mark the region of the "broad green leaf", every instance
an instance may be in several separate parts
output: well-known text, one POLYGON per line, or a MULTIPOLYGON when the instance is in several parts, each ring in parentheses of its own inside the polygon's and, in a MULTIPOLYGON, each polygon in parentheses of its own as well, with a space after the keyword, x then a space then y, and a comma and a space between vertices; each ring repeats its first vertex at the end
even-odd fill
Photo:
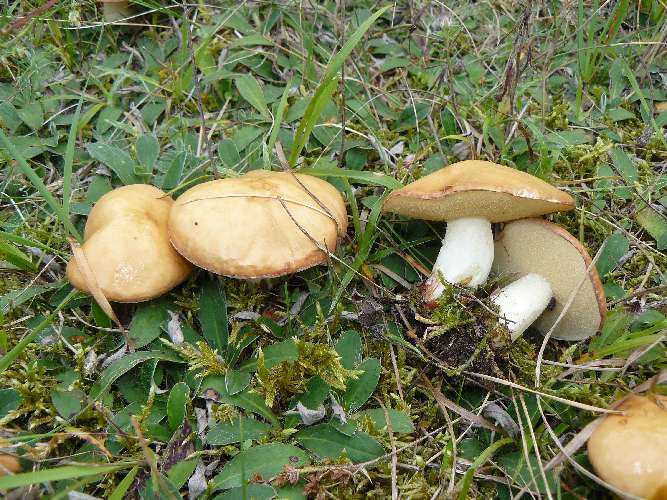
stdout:
POLYGON ((635 118, 635 115, 631 112, 623 108, 614 108, 606 110, 606 114, 609 118, 611 120, 615 122, 631 119, 635 118))
POLYGON ((167 413, 169 428, 173 431, 179 427, 183 422, 186 415, 187 403, 190 398, 190 390, 188 386, 185 382, 179 382, 173 386, 169 394, 167 405, 167 413))
POLYGON ((536 484, 539 491, 544 494, 548 491, 552 492, 556 491, 557 478, 552 471, 545 471, 547 482, 546 486, 540 472, 540 465, 536 456, 532 453, 528 456, 530 464, 527 463, 525 454, 521 451, 515 451, 500 455, 496 461, 500 467, 509 478, 518 485, 523 486, 529 486, 534 488, 536 484))
POLYGON ((252 377, 251 373, 247 371, 234 370, 229 369, 225 375, 225 386, 229 394, 232 395, 236 394, 244 390, 249 384, 252 377))
POLYGON ((350 380, 347 384, 346 390, 342 397, 342 399, 348 409, 353 411, 361 407, 375 391, 381 372, 381 364, 379 360, 375 358, 367 358, 356 369, 365 371, 356 379, 350 380))
POLYGON ((208 341, 208 343, 223 355, 228 343, 228 330, 227 307, 225 292, 224 287, 217 277, 212 277, 206 280, 202 287, 199 298, 199 320, 204 338, 208 341))
POLYGON ((88 153, 95 159, 109 167, 118 177, 124 185, 139 183, 141 182, 135 174, 136 162, 124 151, 117 147, 102 143, 92 143, 87 146, 88 153))
POLYGON ((97 464, 89 463, 78 465, 72 465, 39 470, 34 472, 30 472, 22 473, 0 477, 0 490, 10 489, 25 486, 86 477, 111 473, 134 466, 137 462, 121 462, 113 464, 97 464))
POLYGON ((206 435, 206 440, 208 444, 215 445, 227 445, 242 442, 249 439, 254 440, 258 440, 265 436, 270 432, 271 428, 269 424, 247 417, 236 417, 230 422, 217 423, 212 426, 206 435))
POLYGON ((44 285, 35 285, 25 288, 21 288, 13 290, 0 297, 0 313, 5 315, 14 308, 19 306, 25 302, 44 293, 63 287, 63 282, 55 282, 44 285))
POLYGON ((139 351, 131 353, 116 361, 106 368, 100 375, 98 379, 93 385, 90 392, 90 397, 95 400, 102 395, 118 378, 139 364, 149 360, 159 360, 180 363, 184 362, 177 354, 160 351, 139 351))
POLYGON ((362 343, 360 335, 355 331, 351 330, 344 333, 337 342, 335 348, 341 359, 341 363, 345 369, 354 369, 357 364, 361 362, 362 352, 362 343))
POLYGON ((152 134, 144 134, 138 138, 135 147, 137 159, 142 166, 144 171, 147 173, 152 173, 158 158, 160 151, 160 147, 157 138, 152 134))
POLYGON ((266 369, 270 369, 274 366, 284 361, 292 363, 298 358, 298 350, 296 344, 292 339, 290 339, 283 341, 268 345, 263 351, 264 353, 264 361, 266 369))
POLYGON ((235 142, 230 139, 223 139, 218 145, 217 151, 220 159, 225 167, 233 170, 238 168, 241 162, 241 158, 237 149, 235 142))
POLYGON ((17 110, 18 115, 27 126, 34 130, 40 129, 44 121, 43 110, 41 104, 37 101, 32 101, 24 107, 17 110))
POLYGON ((6 389, 0 389, 0 419, 4 417, 12 411, 16 410, 20 406, 22 398, 19 392, 11 388, 6 389))
POLYGON ((614 269, 620 258, 628 252, 629 248, 629 242, 626 236, 622 232, 618 231, 611 235, 606 239, 604 248, 596 264, 596 267, 601 277, 603 277, 614 269))
POLYGON ((197 466, 198 458, 192 458, 190 459, 181 461, 175 464, 168 470, 167 475, 169 479, 177 488, 181 488, 192 475, 197 466))
POLYGON ((85 401, 85 394, 80 390, 76 389, 69 391, 57 389, 51 390, 51 398, 54 406, 61 416, 66 419, 70 419, 80 412, 85 401))
POLYGON ((11 243, 0 241, 0 255, 8 262, 22 270, 34 272, 37 271, 37 266, 32 262, 31 258, 11 243))
MULTIPOLYGON (((387 409, 387 414, 392 428, 392 432, 397 433, 411 433, 415 431, 414 426, 409 417, 404 413, 395 409, 387 409)), ((387 427, 387 419, 383 408, 372 409, 364 410, 355 414, 353 418, 358 419, 366 416, 370 417, 377 429, 381 429, 387 427)))
POLYGON ((250 104, 267 120, 270 116, 270 115, 262 88, 255 78, 250 74, 240 76, 235 79, 235 85, 240 95, 250 104))
POLYGON ((384 449, 378 442, 367 434, 362 432, 357 432, 350 436, 340 432, 330 424, 318 424, 303 429, 293 436, 299 443, 322 459, 338 459, 344 450, 352 461, 356 463, 371 460, 385 454, 384 449))
POLYGON ((408 130, 416 127, 419 122, 427 117, 431 110, 432 106, 431 104, 423 102, 416 102, 413 107, 412 103, 410 103, 405 107, 399 116, 397 123, 395 125, 394 130, 398 132, 408 130))
POLYGON ((270 500, 276 498, 276 491, 272 486, 263 484, 256 484, 252 483, 244 486, 233 488, 215 497, 214 500, 270 500))
POLYGON ((225 465, 223 469, 213 480, 214 489, 227 489, 242 486, 243 483, 259 476, 264 480, 269 480, 281 472, 286 464, 296 468, 302 467, 309 464, 309 460, 306 454, 295 446, 279 443, 272 443, 264 445, 256 446, 239 453, 225 465))
POLYGON ((160 180, 159 183, 163 190, 169 191, 177 187, 183 174, 188 158, 187 153, 181 151, 173 157, 172 161, 171 161, 167 170, 160 180))
POLYGON ((134 342, 134 348, 139 349, 147 345, 161 335, 161 325, 167 319, 169 303, 166 299, 158 299, 153 301, 142 303, 139 305, 129 327, 128 335, 134 342))
POLYGON ((266 418, 272 425, 277 426, 279 425, 278 419, 266 405, 263 397, 258 394, 251 392, 247 389, 236 394, 229 394, 226 388, 225 378, 221 376, 208 376, 202 382, 200 388, 200 393, 205 395, 211 388, 217 395, 219 402, 236 406, 266 418))
POLYGON ((592 142, 592 137, 588 134, 580 130, 566 130, 564 131, 551 132, 544 137, 547 142, 555 146, 568 146, 585 144, 592 142))
POLYGON ((402 187, 401 183, 392 177, 380 173, 368 171, 362 171, 343 169, 336 166, 315 166, 297 170, 301 174, 305 174, 317 177, 345 178, 349 180, 353 183, 358 183, 366 185, 374 185, 386 187, 393 190, 402 187))
POLYGON ((656 246, 658 250, 664 250, 667 246, 667 221, 664 216, 658 213, 651 207, 645 207, 635 215, 635 219, 656 241, 656 246))

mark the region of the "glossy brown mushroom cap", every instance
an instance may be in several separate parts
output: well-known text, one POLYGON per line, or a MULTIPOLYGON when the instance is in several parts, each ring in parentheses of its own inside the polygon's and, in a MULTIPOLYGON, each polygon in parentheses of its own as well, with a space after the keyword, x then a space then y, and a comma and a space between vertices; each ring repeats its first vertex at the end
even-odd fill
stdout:
POLYGON ((343 198, 336 188, 327 182, 312 176, 262 170, 255 170, 239 177, 212 181, 195 186, 179 197, 171 209, 169 224, 170 237, 174 246, 183 256, 196 265, 221 275, 245 279, 274 277, 299 271, 327 261, 327 254, 323 249, 333 252, 336 248, 338 238, 345 234, 347 227, 347 214, 343 198))
POLYGON ((629 395, 616 409, 624 411, 623 415, 607 415, 588 440, 588 456, 597 474, 604 480, 627 494, 652 500, 667 500, 667 396, 643 396, 629 395))
POLYGON ((445 221, 467 217, 479 217, 494 222, 502 222, 528 217, 533 217, 554 212, 572 210, 575 205, 574 199, 568 194, 532 175, 512 168, 484 161, 471 160, 452 164, 392 192, 387 198, 383 207, 383 212, 391 212, 418 219, 440 221, 445 221))
MULTIPOLYGON (((134 303, 149 300, 165 293, 186 279, 193 267, 176 252, 170 243, 167 233, 167 219, 173 200, 160 189, 144 184, 123 186, 106 194, 93 206, 86 224, 82 249, 98 284, 106 298, 111 301, 134 303)), ((89 292, 88 285, 74 258, 67 266, 67 275, 72 285, 81 290, 89 292)))
POLYGON ((532 219, 514 221, 506 224, 496 239, 493 269, 495 274, 518 278, 530 273, 535 273, 544 277, 551 285, 555 300, 553 309, 545 311, 532 325, 544 334, 548 332, 556 321, 573 291, 578 287, 580 282, 585 279, 574 300, 552 334, 553 338, 573 341, 587 338, 593 335, 599 330, 606 315, 606 300, 600 279, 594 266, 586 273, 591 263, 590 255, 574 236, 561 227, 542 219, 532 219))

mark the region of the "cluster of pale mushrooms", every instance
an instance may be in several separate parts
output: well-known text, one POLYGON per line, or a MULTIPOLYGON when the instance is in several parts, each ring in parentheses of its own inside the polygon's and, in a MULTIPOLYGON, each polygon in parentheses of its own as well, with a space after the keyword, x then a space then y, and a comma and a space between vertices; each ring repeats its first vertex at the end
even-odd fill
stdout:
MULTIPOLYGON (((67 274, 73 286, 84 291, 100 290, 109 301, 135 303, 159 297, 188 278, 194 265, 220 275, 247 280, 275 277, 297 272, 328 261, 348 227, 346 205, 337 188, 322 179, 302 174, 256 170, 241 176, 198 184, 176 199, 150 185, 130 185, 110 191, 96 203, 87 220, 81 252, 68 263, 67 274)), ((532 324, 537 330, 559 340, 581 340, 597 333, 605 316, 606 304, 600 280, 586 250, 570 232, 538 216, 575 208, 572 197, 530 174, 485 161, 464 161, 441 169, 389 194, 382 210, 414 218, 447 222, 447 230, 431 275, 421 289, 424 303, 436 302, 448 283, 474 288, 483 284, 491 273, 516 279, 491 295, 501 321, 516 339, 532 324), (494 238, 492 223, 505 223, 494 238)), ((637 397, 628 399, 626 414, 606 417, 588 442, 591 462, 602 478, 623 492, 655 498, 667 498, 667 412, 665 399, 653 401, 637 397), (629 442, 641 442, 641 446, 618 450, 621 443, 614 434, 623 431, 629 442), (663 420, 657 431, 648 421, 657 415, 663 420), (612 455, 625 457, 623 468, 619 463, 612 455)))

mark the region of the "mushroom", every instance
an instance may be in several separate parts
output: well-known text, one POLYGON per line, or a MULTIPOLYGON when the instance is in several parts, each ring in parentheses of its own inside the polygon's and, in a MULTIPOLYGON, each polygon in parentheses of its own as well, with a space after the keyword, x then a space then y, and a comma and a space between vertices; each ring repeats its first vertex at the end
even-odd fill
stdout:
POLYGON ((447 221, 447 229, 442 245, 431 274, 424 287, 423 298, 426 303, 431 303, 443 293, 444 287, 439 278, 440 272, 447 282, 475 287, 484 283, 488 277, 494 257, 492 223, 501 222, 573 209, 575 204, 572 197, 534 176, 515 169, 484 161, 464 161, 450 165, 392 192, 385 201, 383 211, 426 220, 447 221))
POLYGON ((0 477, 10 474, 15 474, 21 472, 22 468, 19 461, 17 457, 4 453, 0 453, 0 477))
POLYGON ((606 315, 606 300, 600 279, 588 253, 575 237, 561 227, 542 219, 533 218, 508 222, 496 238, 495 249, 494 273, 501 275, 517 275, 521 278, 491 296, 498 307, 514 340, 536 319, 534 326, 545 335, 556 322, 572 293, 582 284, 567 311, 552 333, 553 338, 573 341, 588 338, 598 331, 606 315), (552 306, 545 311, 553 295, 552 306))
POLYGON ((596 472, 602 479, 624 493, 638 497, 655 500, 667 500, 667 396, 656 395, 651 397, 632 395, 628 395, 615 409, 624 411, 622 415, 606 415, 588 440, 588 457, 596 472))
POLYGON ((254 170, 239 177, 210 181, 193 187, 178 197, 171 210, 169 220, 169 235, 172 243, 179 253, 194 264, 217 274, 244 279, 256 279, 274 277, 299 271, 327 261, 328 253, 335 250, 338 238, 345 234, 347 227, 347 214, 343 198, 334 186, 323 180, 306 175, 260 170, 254 170))
MULTIPOLYGON (((132 303, 154 299, 186 280, 193 267, 171 247, 167 233, 167 220, 173 200, 158 188, 143 183, 121 187, 111 191, 100 198, 91 211, 85 227, 84 242, 81 248, 97 284, 106 298, 111 301, 132 303)), ((72 285, 88 293, 93 285, 87 281, 74 257, 67 266, 67 275, 72 285)))
POLYGON ((105 21, 111 23, 124 19, 130 16, 131 14, 128 0, 102 0, 103 14, 105 21))

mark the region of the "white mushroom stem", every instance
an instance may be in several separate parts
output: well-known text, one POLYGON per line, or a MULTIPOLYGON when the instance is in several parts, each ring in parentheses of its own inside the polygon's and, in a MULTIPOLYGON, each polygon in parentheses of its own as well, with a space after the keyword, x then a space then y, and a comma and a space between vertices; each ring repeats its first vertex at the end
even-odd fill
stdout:
POLYGON ((530 273, 506 286, 494 294, 490 299, 500 308, 501 323, 504 323, 510 332, 512 341, 519 337, 546 309, 553 295, 549 282, 539 274, 530 273))
POLYGON ((126 18, 131 14, 128 1, 123 0, 117 1, 107 1, 103 2, 103 16, 105 21, 109 23, 119 21, 126 18))
POLYGON ((490 272, 494 256, 494 246, 492 229, 489 221, 483 218, 462 218, 448 222, 447 229, 442 245, 431 274, 424 288, 423 298, 425 302, 433 302, 442 294, 445 288, 438 275, 441 274, 447 282, 454 284, 460 284, 474 288, 484 283, 487 279, 490 272))

